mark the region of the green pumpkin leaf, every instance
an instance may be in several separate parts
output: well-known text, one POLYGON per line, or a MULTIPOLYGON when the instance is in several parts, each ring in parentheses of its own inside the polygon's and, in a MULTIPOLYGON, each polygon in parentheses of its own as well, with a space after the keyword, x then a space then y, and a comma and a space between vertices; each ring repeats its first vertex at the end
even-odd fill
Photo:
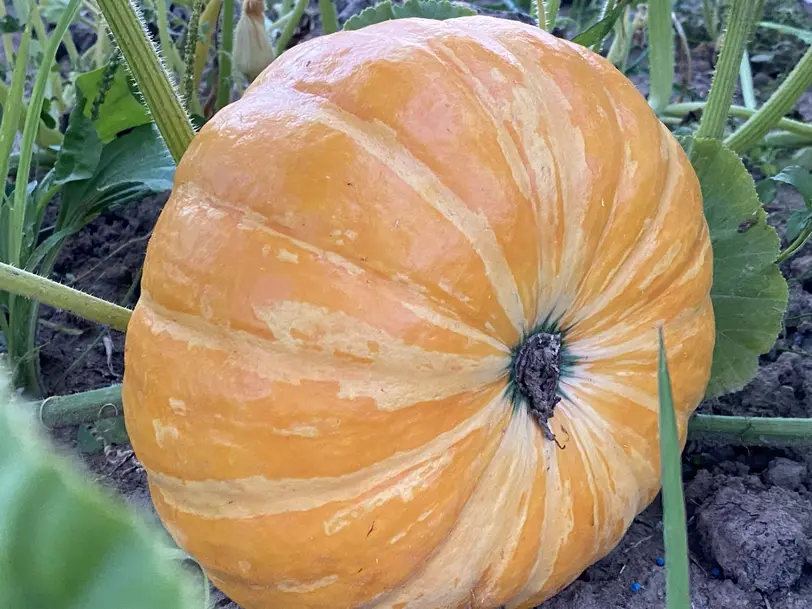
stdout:
POLYGON ((422 18, 438 20, 443 20, 478 14, 475 10, 461 4, 453 3, 448 0, 407 0, 402 4, 392 4, 393 18, 397 19, 402 18, 422 18))
POLYGON ((150 195, 170 190, 173 184, 175 164, 164 142, 153 124, 140 126, 104 146, 100 162, 92 178, 67 184, 63 191, 63 206, 71 207, 74 215, 79 214, 83 217, 90 215, 94 217, 104 211, 122 206, 150 195))
POLYGON ((366 9, 353 16, 344 23, 343 30, 357 30, 378 23, 394 19, 415 17, 439 20, 443 20, 465 16, 477 15, 477 12, 469 7, 446 0, 407 0, 402 4, 393 4, 390 0, 386 0, 366 9))
POLYGON ((18 609, 106 609, 125 606, 130 609, 200 609, 206 592, 177 562, 168 557, 165 533, 137 517, 135 513, 94 485, 64 456, 57 456, 40 436, 33 417, 19 404, 12 401, 8 375, 2 369, 0 381, 0 565, 0 606, 18 609))
POLYGON ((772 348, 779 334, 788 300, 788 286, 775 261, 779 253, 780 242, 775 230, 766 223, 766 214, 760 204, 753 180, 738 156, 716 140, 687 138, 682 143, 688 152, 701 186, 705 213, 713 248, 713 284, 711 292, 716 326, 716 337, 711 376, 706 392, 707 397, 714 397, 740 389, 753 378, 757 369, 758 357, 772 348))
POLYGON ((54 184, 64 184, 74 181, 88 179, 93 176, 100 161, 103 148, 103 144, 90 118, 84 115, 85 100, 78 90, 76 103, 70 115, 67 129, 54 166, 54 184))
POLYGON ((111 418, 101 419, 92 423, 81 426, 77 433, 77 447, 81 454, 95 454, 101 452, 106 445, 120 445, 128 443, 129 439, 124 421, 124 417, 115 417, 111 418))
POLYGON ((76 87, 86 99, 84 110, 85 117, 93 120, 93 124, 103 143, 110 143, 117 134, 129 129, 150 123, 152 119, 147 108, 136 95, 130 81, 130 76, 122 61, 117 66, 110 82, 104 83, 107 66, 80 75, 75 79, 76 87), (93 103, 102 92, 105 97, 98 110, 98 116, 93 118, 93 103))
POLYGON ((153 123, 134 128, 131 132, 118 137, 103 147, 99 162, 91 178, 66 182, 64 186, 54 232, 39 245, 28 261, 27 268, 34 268, 69 236, 76 233, 102 213, 118 208, 151 195, 169 191, 173 185, 175 163, 153 123))
POLYGON ((778 174, 770 179, 793 186, 801 195, 808 209, 812 209, 812 172, 798 165, 795 165, 786 167, 778 174))
POLYGON ((619 2, 619 3, 612 8, 606 16, 583 32, 574 37, 572 42, 588 48, 593 46, 605 38, 612 30, 615 23, 625 10, 627 2, 619 2))
POLYGON ((786 231, 785 235, 788 242, 793 242, 798 238, 804 229, 812 220, 812 211, 808 210, 797 210, 791 214, 787 222, 786 231))

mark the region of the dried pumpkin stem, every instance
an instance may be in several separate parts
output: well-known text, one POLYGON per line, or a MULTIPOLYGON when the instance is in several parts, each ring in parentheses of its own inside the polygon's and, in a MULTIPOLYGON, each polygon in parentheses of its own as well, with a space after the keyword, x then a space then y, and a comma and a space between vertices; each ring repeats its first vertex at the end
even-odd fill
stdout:
POLYGON ((162 61, 158 51, 145 29, 145 25, 137 9, 131 1, 115 0, 97 0, 114 37, 165 141, 169 150, 176 162, 180 160, 195 135, 194 129, 178 93, 162 61))
POLYGON ((0 262, 0 290, 28 298, 75 314, 85 319, 109 326, 120 331, 125 331, 132 312, 128 309, 74 289, 36 274, 0 262))
POLYGON ((743 444, 754 444, 775 442, 812 441, 812 418, 784 418, 708 415, 696 414, 689 420, 689 432, 692 437, 702 434, 725 434, 737 437, 743 444))
POLYGON ((513 379, 517 390, 529 403, 529 410, 549 440, 557 441, 548 423, 560 398, 557 393, 561 361, 561 335, 541 331, 529 336, 521 346, 515 356, 513 366, 513 379))
POLYGON ((722 139, 734 90, 738 79, 741 60, 747 39, 752 32, 752 24, 755 18, 758 2, 748 1, 732 2, 727 21, 722 48, 713 79, 707 103, 696 136, 697 138, 722 139))
MULTIPOLYGON (((812 46, 810 46, 801 59, 785 80, 762 107, 757 111, 737 130, 725 140, 725 144, 736 152, 741 154, 759 143, 764 136, 773 128, 781 125, 784 115, 790 111, 802 94, 812 86, 812 46)), ((812 132, 812 126, 805 124, 808 129, 812 132)))

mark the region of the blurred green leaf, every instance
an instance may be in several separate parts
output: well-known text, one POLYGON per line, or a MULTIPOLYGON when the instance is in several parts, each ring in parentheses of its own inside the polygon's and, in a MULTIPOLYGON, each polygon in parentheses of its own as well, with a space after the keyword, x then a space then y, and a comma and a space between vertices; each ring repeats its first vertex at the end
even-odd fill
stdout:
POLYGON ((772 178, 772 180, 793 186, 801 195, 807 208, 812 209, 812 173, 808 169, 795 165, 793 166, 785 167, 781 172, 772 178))
POLYGON ((583 32, 574 37, 572 41, 573 42, 588 48, 603 40, 612 30, 615 23, 624 12, 627 1, 622 1, 617 3, 609 12, 606 16, 583 32))
POLYGON ((78 98, 70 116, 63 143, 57 155, 57 159, 54 168, 54 184, 65 184, 69 182, 88 179, 93 176, 100 161, 103 148, 103 144, 92 122, 84 113, 85 101, 80 91, 76 91, 78 98))
POLYGON ((792 242, 800 236, 804 229, 812 220, 812 211, 808 210, 797 210, 791 214, 787 221, 786 232, 785 234, 787 241, 792 242))
POLYGON ((152 119, 147 109, 136 96, 130 82, 130 77, 125 66, 121 63, 116 68, 111 83, 104 83, 106 67, 102 67, 76 77, 76 87, 82 94, 86 100, 84 111, 86 117, 93 120, 93 124, 102 142, 106 144, 112 141, 117 134, 128 129, 151 123, 152 119), (92 113, 93 101, 104 91, 104 100, 99 107, 98 117, 94 119, 92 113))
POLYGON ((767 205, 773 201, 776 195, 776 183, 769 178, 761 180, 755 184, 757 194, 762 205, 767 205))
POLYGON ((682 143, 688 152, 701 186, 705 213, 713 246, 713 285, 711 291, 714 309, 716 337, 711 376, 706 393, 709 398, 742 388, 756 374, 759 356, 772 348, 781 329, 788 298, 788 286, 775 261, 779 253, 780 242, 775 230, 766 223, 766 215, 759 201, 753 180, 738 156, 716 140, 685 138, 682 143))
POLYGON ((0 565, 0 607, 19 609, 107 609, 114 607, 133 609, 201 609, 205 592, 180 566, 179 562, 169 559, 162 532, 143 522, 130 510, 92 484, 65 457, 55 455, 37 431, 32 417, 11 399, 8 377, 3 369, 0 381, 0 565))
POLYGON ((673 396, 662 330, 659 333, 658 387, 659 403, 659 427, 664 535, 666 570, 666 605, 668 609, 691 609, 689 563, 685 509, 681 471, 681 449, 673 404, 673 396))
POLYGON ((386 0, 364 10, 348 19, 343 26, 343 30, 357 30, 378 23, 394 19, 409 18, 421 18, 442 20, 465 16, 477 15, 476 11, 470 7, 444 0, 407 0, 402 4, 394 4, 388 0, 386 0))
POLYGON ((77 447, 82 454, 95 454, 103 451, 105 445, 119 445, 128 443, 129 439, 127 433, 123 417, 114 417, 112 418, 100 419, 91 424, 82 425, 77 432, 77 447))
POLYGON ((795 36, 807 44, 812 44, 812 31, 798 28, 778 23, 763 21, 758 24, 758 26, 767 29, 772 29, 784 34, 795 36))
POLYGON ((8 34, 19 33, 23 31, 24 27, 17 18, 11 15, 5 15, 0 18, 0 34, 8 34))

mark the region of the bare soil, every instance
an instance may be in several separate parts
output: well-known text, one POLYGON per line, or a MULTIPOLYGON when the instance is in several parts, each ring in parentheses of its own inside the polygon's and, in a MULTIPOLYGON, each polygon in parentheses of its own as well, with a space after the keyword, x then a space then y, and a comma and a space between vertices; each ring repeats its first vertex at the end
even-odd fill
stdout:
MULTIPOLYGON (((683 458, 694 609, 812 609, 812 451, 804 447, 745 447, 718 441, 689 441, 683 458)), ((740 392, 701 404, 700 412, 738 415, 812 417, 812 245, 782 266, 791 287, 785 329, 772 350, 763 356, 756 378, 740 392)), ((664 576, 661 507, 658 499, 637 518, 615 551, 585 571, 577 581, 540 607, 547 609, 658 609, 664 607, 664 576)), ((97 219, 65 247, 53 272, 55 278, 103 298, 131 305, 138 296, 137 288, 128 302, 122 300, 138 279, 148 237, 167 196, 145 200, 97 219)), ((122 380, 124 335, 104 330, 66 313, 43 307, 39 339, 45 388, 49 394, 65 394, 105 386, 122 380)), ((113 489, 148 518, 154 518, 144 473, 126 444, 108 453, 84 456, 90 472, 98 482, 113 489)), ((685 100, 704 97, 710 82, 714 50, 707 44, 692 44, 692 68, 685 100)), ((776 199, 766 207, 770 223, 782 234, 790 211, 802 205, 799 195, 787 187, 779 187, 776 199)), ((309 11, 295 38, 302 41, 320 33, 317 11, 309 11)), ((65 448, 75 448, 76 427, 54 431, 54 438, 65 448)), ((342 20, 369 3, 365 0, 338 2, 342 20)), ((798 106, 796 118, 812 120, 812 94, 808 93, 798 106)), ((214 595, 215 607, 238 609, 216 589, 214 595)), ((647 75, 643 72, 629 75, 641 91, 647 89, 647 75)), ((702 35, 692 22, 685 24, 690 37, 702 35)), ((776 74, 758 72, 757 79, 772 82, 776 74)), ((502 16, 526 20, 526 15, 502 11, 502 16)), ((753 166, 753 174, 760 177, 760 168, 753 166)))

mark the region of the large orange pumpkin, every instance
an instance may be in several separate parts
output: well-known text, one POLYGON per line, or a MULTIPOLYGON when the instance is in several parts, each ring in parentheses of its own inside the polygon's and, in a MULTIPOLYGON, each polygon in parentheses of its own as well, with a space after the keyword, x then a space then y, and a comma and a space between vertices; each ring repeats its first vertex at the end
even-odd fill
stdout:
POLYGON ((142 295, 129 326, 124 387, 126 422, 136 453, 147 470, 155 507, 176 541, 200 561, 214 582, 247 609, 530 607, 551 596, 611 549, 659 489, 657 328, 663 325, 681 437, 708 381, 714 335, 711 300, 712 256, 698 182, 681 148, 630 83, 603 58, 531 26, 494 18, 472 17, 443 21, 403 19, 309 41, 283 54, 245 93, 201 130, 178 167, 175 186, 148 247, 142 295))

